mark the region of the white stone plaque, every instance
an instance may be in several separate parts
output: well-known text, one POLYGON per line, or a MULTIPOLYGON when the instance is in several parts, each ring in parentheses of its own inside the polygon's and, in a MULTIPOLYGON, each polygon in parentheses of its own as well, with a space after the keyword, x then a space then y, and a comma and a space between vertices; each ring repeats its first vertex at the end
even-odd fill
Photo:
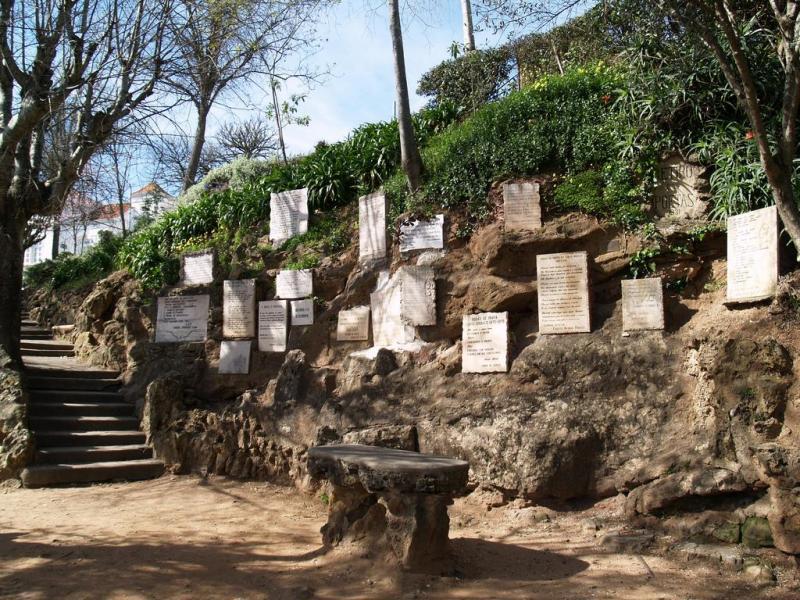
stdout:
POLYGON ((442 249, 444 246, 444 215, 440 214, 429 220, 414 220, 403 223, 400 227, 400 251, 403 252, 426 249, 442 249))
POLYGON ((394 277, 388 278, 388 273, 384 276, 379 276, 379 282, 375 292, 370 295, 372 316, 373 343, 374 347, 384 347, 407 344, 413 342, 415 338, 415 331, 413 327, 404 323, 401 317, 401 298, 402 292, 401 275, 399 271, 394 277))
POLYGON ((307 188, 271 194, 270 203, 270 238, 274 244, 280 244, 292 237, 307 232, 309 212, 307 188))
POLYGON ((753 302, 766 299, 775 295, 778 278, 778 216, 776 207, 772 206, 728 218, 727 247, 727 302, 753 302))
POLYGON ((500 313, 484 313, 462 316, 462 373, 477 373, 508 372, 508 312, 500 313))
POLYGON ((218 370, 220 374, 249 374, 251 340, 245 341, 221 341, 220 356, 218 370))
POLYGON ((539 330, 541 334, 552 334, 590 332, 590 309, 588 279, 588 256, 586 252, 576 252, 541 255, 537 255, 538 300, 539 330))
POLYGON ((622 314, 624 331, 647 330, 661 330, 665 327, 662 281, 660 277, 622 281, 622 314))
POLYGON ((383 193, 375 193, 359 198, 359 259, 363 262, 370 262, 385 259, 387 255, 386 222, 388 207, 386 198, 383 193))
POLYGON ((285 300, 259 301, 258 343, 259 351, 264 352, 286 352, 288 324, 288 302, 285 300))
POLYGON ((653 192, 653 205, 656 215, 688 219, 702 218, 708 209, 708 201, 704 199, 700 189, 705 185, 702 176, 705 170, 702 166, 685 161, 679 156, 673 156, 659 163, 657 169, 657 184, 653 192))
POLYGON ((361 306, 346 310, 340 311, 338 315, 337 332, 337 341, 367 341, 369 338, 369 326, 370 308, 365 306, 361 306))
POLYGON ((436 287, 434 269, 427 267, 402 267, 400 271, 401 277, 401 317, 405 324, 415 326, 430 326, 436 324, 436 287))
POLYGON ((199 295, 197 296, 181 296, 159 297, 157 303, 157 311, 155 343, 183 342, 201 342, 206 340, 207 332, 209 301, 209 295, 199 295))
POLYGON ((294 299, 308 297, 313 295, 313 274, 312 270, 282 270, 278 272, 276 279, 276 297, 284 299, 294 299))
POLYGON ((291 326, 304 326, 313 325, 314 321, 314 303, 312 299, 304 299, 300 300, 291 300, 291 326))
POLYGON ((504 231, 535 230, 542 227, 542 217, 539 187, 539 183, 527 182, 525 183, 508 183, 503 185, 504 209, 504 231))
POLYGON ((228 338, 255 337, 255 279, 246 280, 225 280, 223 287, 223 337, 228 338))
POLYGON ((214 279, 214 253, 211 251, 207 252, 186 254, 182 256, 181 263, 181 284, 186 286, 197 285, 203 285, 213 283, 214 279))

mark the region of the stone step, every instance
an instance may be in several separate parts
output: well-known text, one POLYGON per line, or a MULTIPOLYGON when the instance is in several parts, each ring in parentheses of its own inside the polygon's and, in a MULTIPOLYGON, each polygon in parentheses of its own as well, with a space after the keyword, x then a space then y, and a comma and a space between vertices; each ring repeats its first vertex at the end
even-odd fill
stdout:
POLYGON ((67 342, 52 340, 36 340, 22 339, 20 345, 21 349, 62 350, 74 350, 73 344, 67 342))
POLYGON ((70 378, 62 377, 42 377, 38 375, 26 377, 26 382, 29 389, 33 390, 38 389, 84 391, 115 391, 119 389, 121 382, 117 379, 107 379, 85 378, 80 377, 80 374, 72 372, 70 378))
POLYGON ((21 348, 21 356, 34 356, 57 357, 74 357, 76 353, 71 349, 41 349, 21 348))
POLYGON ((114 392, 75 390, 43 390, 29 390, 30 405, 34 406, 40 403, 58 403, 60 402, 78 404, 89 403, 123 403, 123 395, 114 392))
POLYGON ((37 450, 37 464, 82 464, 95 462, 124 461, 149 459, 153 457, 153 450, 146 445, 132 444, 133 445, 70 447, 50 447, 37 450))
POLYGON ((128 403, 110 402, 65 402, 32 402, 29 406, 29 415, 36 417, 63 416, 133 416, 134 412, 134 406, 128 403))
POLYGON ((91 431, 127 431, 136 430, 139 425, 138 418, 131 416, 45 416, 34 416, 29 419, 30 425, 34 432, 41 431, 63 431, 68 432, 91 431))
POLYGON ((21 321, 21 326, 24 327, 39 327, 39 323, 36 321, 26 317, 24 315, 21 321))
POLYGON ((48 368, 28 367, 26 370, 28 377, 42 378, 81 379, 102 379, 117 380, 120 374, 118 371, 109 370, 93 369, 78 370, 67 368, 48 368))
POLYGON ((42 331, 21 331, 21 338, 24 340, 47 340, 52 339, 52 335, 50 332, 42 331))
POLYGON ((150 459, 142 460, 101 462, 81 464, 68 464, 36 465, 26 468, 22 474, 23 484, 27 487, 38 487, 52 485, 78 483, 85 483, 120 480, 138 480, 154 478, 163 474, 164 466, 161 461, 150 459))
POLYGON ((138 444, 146 443, 146 436, 142 431, 83 431, 79 432, 69 431, 39 431, 35 432, 38 447, 95 446, 112 446, 138 444))

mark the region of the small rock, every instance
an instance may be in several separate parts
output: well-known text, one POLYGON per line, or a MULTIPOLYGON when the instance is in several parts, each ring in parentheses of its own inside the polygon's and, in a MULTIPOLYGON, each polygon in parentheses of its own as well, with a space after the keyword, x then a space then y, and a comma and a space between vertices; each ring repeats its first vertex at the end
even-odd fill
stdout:
POLYGON ((739 543, 740 539, 740 527, 739 523, 728 521, 719 526, 712 531, 712 536, 720 541, 733 544, 739 543))
POLYGON ((740 568, 743 563, 742 551, 739 547, 733 546, 714 544, 700 544, 692 542, 684 542, 673 547, 673 551, 689 560, 700 558, 716 562, 720 562, 731 567, 740 568))
POLYGON ((754 564, 750 564, 744 567, 743 574, 754 583, 761 586, 774 585, 776 582, 776 578, 774 572, 770 567, 761 563, 754 564))
POLYGON ((655 536, 652 532, 645 530, 635 530, 631 531, 613 531, 603 536, 600 541, 601 546, 613 552, 621 552, 625 553, 640 552, 647 548, 653 541, 655 536))
POLYGON ((584 533, 591 535, 595 535, 597 531, 601 529, 602 525, 597 519, 593 518, 584 519, 581 523, 581 528, 584 533))
POLYGON ((751 548, 769 547, 774 546, 771 528, 768 520, 761 517, 748 517, 743 524, 741 530, 742 536, 741 538, 744 545, 751 548))

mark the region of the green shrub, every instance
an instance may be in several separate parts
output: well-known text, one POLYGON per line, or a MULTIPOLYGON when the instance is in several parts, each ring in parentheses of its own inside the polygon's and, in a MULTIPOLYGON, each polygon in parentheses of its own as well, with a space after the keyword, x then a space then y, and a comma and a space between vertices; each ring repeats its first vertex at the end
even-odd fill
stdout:
POLYGON ((74 255, 70 253, 61 253, 53 260, 48 260, 27 268, 25 272, 25 285, 33 288, 48 287, 56 289, 69 285, 73 287, 101 279, 111 273, 115 264, 116 257, 122 244, 122 238, 106 231, 100 231, 98 243, 80 255, 74 255))

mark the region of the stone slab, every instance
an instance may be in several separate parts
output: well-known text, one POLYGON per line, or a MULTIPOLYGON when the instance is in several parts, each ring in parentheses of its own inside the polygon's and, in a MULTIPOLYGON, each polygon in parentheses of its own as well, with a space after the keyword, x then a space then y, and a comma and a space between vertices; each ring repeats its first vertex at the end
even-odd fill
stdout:
POLYGON ((402 345, 413 342, 416 336, 414 328, 406 324, 401 317, 402 284, 400 271, 390 278, 388 272, 383 272, 379 275, 376 290, 370 295, 373 339, 373 345, 377 347, 386 347, 402 345))
POLYGON ((181 256, 181 266, 180 277, 181 285, 185 286, 200 285, 206 285, 214 282, 215 266, 216 256, 214 251, 203 251, 201 252, 187 253, 181 256))
POLYGON ((436 324, 436 294, 435 273, 433 269, 428 267, 407 267, 400 268, 401 284, 401 318, 405 324, 413 326, 430 326, 436 324))
POLYGON ((292 190, 271 194, 270 203, 270 238, 275 245, 280 244, 296 235, 306 233, 308 229, 308 197, 307 188, 292 190))
POLYGON ((755 302, 773 297, 776 293, 779 271, 778 216, 776 207, 772 206, 728 218, 727 253, 727 301, 732 303, 755 302))
POLYGON ((384 193, 373 193, 359 198, 359 260, 363 263, 370 263, 383 260, 387 257, 387 225, 388 203, 384 193))
POLYGON ((703 166, 688 162, 679 156, 672 156, 660 162, 657 167, 657 184, 653 192, 653 210, 659 216, 666 216, 685 219, 694 219, 703 218, 708 208, 708 202, 704 197, 702 189, 707 185, 702 176, 705 170, 703 166))
POLYGON ((468 480, 469 463, 462 460, 382 447, 359 445, 330 445, 310 448, 308 452, 308 469, 312 477, 328 480, 337 485, 346 487, 360 484, 370 493, 389 491, 400 493, 459 494, 465 490, 468 480))
POLYGON ((157 309, 155 343, 202 342, 206 340, 210 297, 206 295, 198 295, 196 296, 181 296, 159 297, 157 303, 157 309))
POLYGON ((254 279, 246 280, 225 280, 223 286, 223 338, 250 338, 255 337, 255 293, 256 283, 254 279))
POLYGON ((291 316, 291 326, 306 326, 313 325, 314 321, 314 301, 311 299, 302 299, 300 300, 294 300, 290 302, 291 316))
POLYGON ((279 271, 276 277, 276 297, 283 299, 296 299, 309 297, 313 295, 313 271, 309 269, 307 270, 283 270, 279 271))
POLYGON ((244 341, 221 341, 220 356, 218 370, 219 374, 248 374, 249 372, 251 341, 248 340, 244 341))
POLYGON ((462 316, 462 372, 471 373, 508 372, 508 312, 500 313, 482 313, 462 316))
POLYGON ((429 220, 412 220, 404 222, 400 227, 399 244, 400 242, 400 251, 404 253, 417 250, 432 249, 442 249, 444 246, 444 215, 440 214, 429 220))
POLYGON ((661 330, 665 327, 662 279, 658 277, 622 281, 622 305, 623 331, 650 330, 661 330))
POLYGON ((340 311, 338 315, 337 330, 337 341, 369 341, 370 308, 365 306, 361 306, 345 310, 340 311))
POLYGON ((271 301, 263 301, 258 303, 259 314, 258 325, 258 346, 260 352, 285 352, 287 348, 288 324, 288 300, 273 300, 271 301))
POLYGON ((542 227, 542 216, 539 184, 535 182, 526 182, 524 183, 507 183, 503 185, 504 209, 504 231, 532 231, 542 227))
POLYGON ((542 334, 554 334, 590 332, 591 328, 588 275, 588 256, 586 252, 537 255, 537 262, 539 331, 542 334))

